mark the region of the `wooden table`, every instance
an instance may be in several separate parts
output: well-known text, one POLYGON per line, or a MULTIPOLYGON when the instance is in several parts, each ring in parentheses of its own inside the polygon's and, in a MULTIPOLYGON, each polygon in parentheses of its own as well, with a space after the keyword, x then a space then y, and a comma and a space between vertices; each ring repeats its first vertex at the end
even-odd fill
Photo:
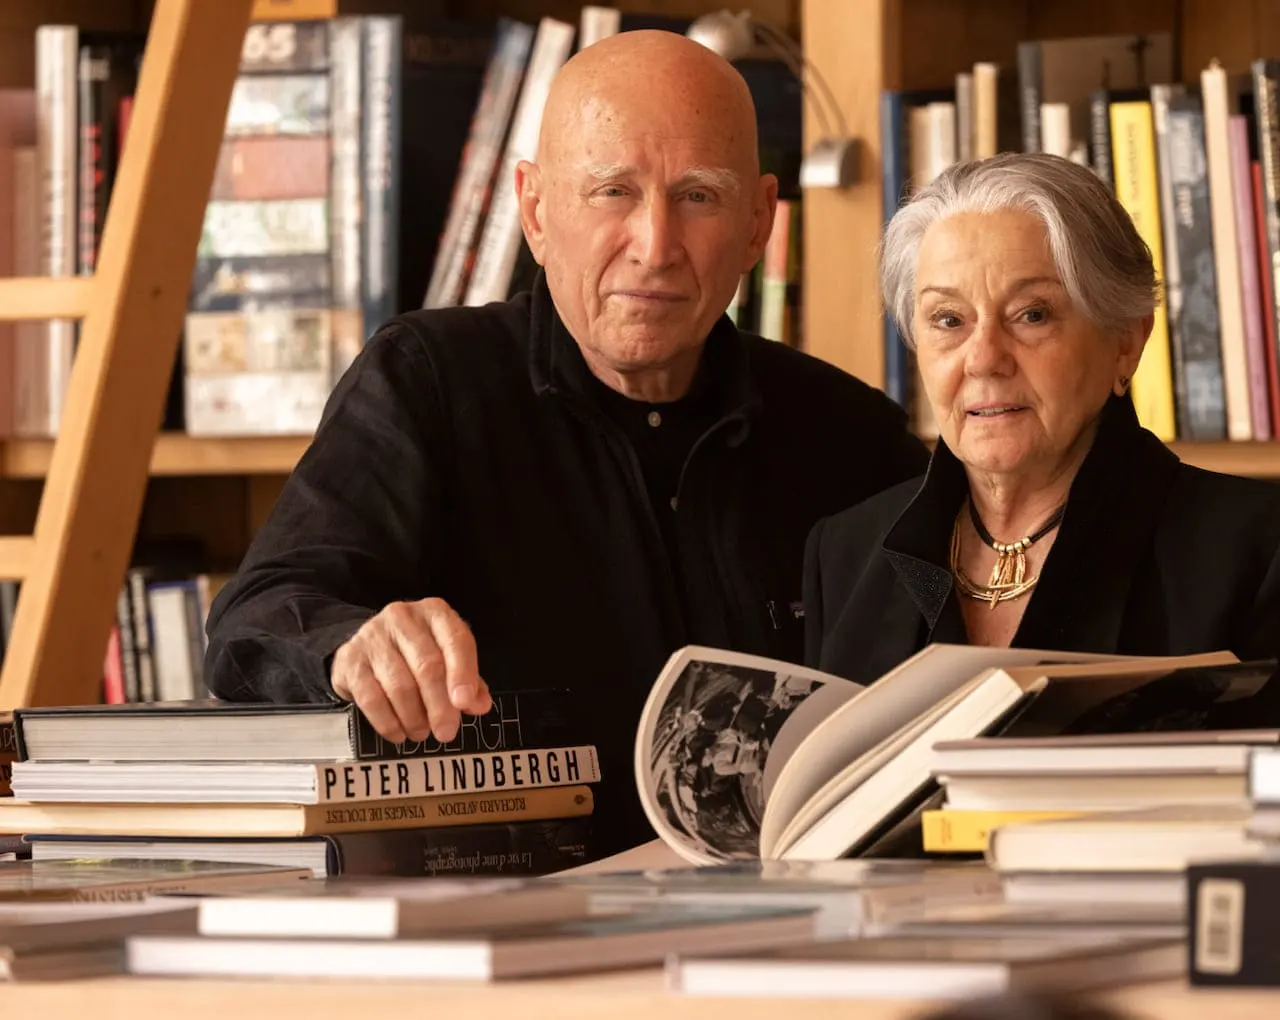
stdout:
MULTIPOLYGON (((924 1016, 940 1003, 913 1001, 758 999, 710 999, 679 996, 666 992, 656 970, 591 977, 479 986, 422 982, 285 982, 115 978, 54 983, 0 985, 0 1012, 9 1017, 141 1020, 169 1017, 197 1020, 352 1020, 357 1018, 422 1017, 455 1020, 817 1020, 907 1020, 924 1016)), ((1280 1017, 1280 991, 1189 989, 1177 982, 1124 988, 1103 998, 1137 1020, 1275 1020, 1280 1017)))

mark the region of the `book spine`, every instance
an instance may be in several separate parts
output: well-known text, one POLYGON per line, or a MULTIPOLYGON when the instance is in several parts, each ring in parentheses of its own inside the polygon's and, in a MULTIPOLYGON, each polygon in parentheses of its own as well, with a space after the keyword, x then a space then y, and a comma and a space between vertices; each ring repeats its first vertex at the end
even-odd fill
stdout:
MULTIPOLYGON (((1163 278, 1164 273, 1152 113, 1150 101, 1112 103, 1111 116, 1117 198, 1132 219, 1138 232, 1150 250, 1157 279, 1163 278)), ((1176 438, 1173 390, 1166 302, 1162 296, 1156 306, 1153 325, 1131 385, 1131 395, 1140 423, 1165 442, 1176 438)))
POLYGON ((398 799, 472 792, 492 792, 595 783, 601 778, 595 745, 583 745, 475 754, 446 755, 427 758, 368 762, 326 763, 315 765, 315 803, 326 804, 398 799))
POLYGON ((773 226, 764 251, 760 319, 760 336, 783 343, 786 339, 785 324, 785 313, 787 278, 787 256, 789 251, 792 209, 790 201, 781 199, 777 202, 773 226))
POLYGON ((298 835, 330 835, 342 833, 423 828, 446 828, 470 825, 509 823, 588 816, 594 811, 594 796, 591 786, 579 785, 500 793, 474 793, 401 799, 381 802, 310 805, 303 808, 303 826, 298 835))
POLYGON ((1091 165, 1095 173, 1108 187, 1114 191, 1115 184, 1110 122, 1110 104, 1109 93, 1105 90, 1095 90, 1090 96, 1091 165))
POLYGON ((592 852, 592 817, 582 817, 454 827, 410 829, 342 834, 331 837, 337 873, 349 876, 395 876, 400 877, 476 875, 543 875, 588 862, 592 852))
POLYGON ((985 852, 991 832, 1002 825, 1049 819, 1078 816, 1079 812, 954 810, 940 809, 921 812, 923 849, 927 852, 956 853, 985 852))
POLYGON ((1176 431, 1183 439, 1192 437, 1183 351, 1182 326, 1181 249, 1179 245, 1169 122, 1169 102, 1183 91, 1180 85, 1158 84, 1151 87, 1150 94, 1154 133, 1162 240, 1164 247, 1164 298, 1167 306, 1176 431))
POLYGON ((134 634, 134 627, 132 615, 132 602, 127 580, 119 589, 116 605, 116 626, 119 636, 119 647, 122 675, 123 702, 140 702, 140 690, 138 658, 134 634))
POLYGON ((1250 165, 1255 235, 1259 240, 1256 251, 1263 309, 1264 346, 1267 378, 1268 402, 1272 435, 1280 436, 1280 351, 1277 347, 1276 322, 1271 312, 1275 305, 1271 260, 1266 246, 1265 197, 1261 166, 1259 160, 1252 160, 1250 165))
POLYGON ((122 704, 126 701, 120 645, 120 629, 118 625, 113 625, 109 634, 104 656, 103 673, 103 700, 105 704, 122 704))
POLYGON ((331 23, 330 118, 330 265, 333 349, 331 370, 334 383, 350 367, 375 324, 365 322, 362 298, 361 219, 361 114, 362 48, 360 19, 342 16, 331 23))
MULTIPOLYGON (((1269 359, 1280 364, 1280 106, 1277 101, 1277 90, 1280 85, 1280 60, 1261 59, 1251 65, 1258 153, 1262 184, 1262 205, 1265 228, 1260 234, 1259 246, 1263 260, 1264 294, 1271 294, 1264 310, 1271 340, 1269 359)), ((1273 433, 1280 436, 1280 392, 1272 391, 1273 433)), ((1280 390, 1280 379, 1276 379, 1276 390, 1280 390)))
POLYGON ((19 749, 16 729, 12 720, 0 720, 0 796, 11 796, 12 765, 19 759, 19 749))
POLYGON ((472 275, 463 304, 472 306, 506 300, 522 239, 518 199, 514 189, 515 169, 520 160, 534 159, 543 109, 554 77, 568 57, 575 35, 573 25, 544 17, 540 22, 522 89, 513 117, 510 135, 496 178, 489 212, 481 235, 472 275))
POLYGON ((1188 917, 1188 983, 1193 986, 1280 987, 1280 969, 1275 965, 1280 944, 1280 918, 1273 906, 1280 900, 1280 868, 1271 862, 1206 862, 1190 864, 1186 870, 1188 917))
POLYGON ((152 642, 152 626, 146 589, 147 577, 143 570, 135 568, 129 570, 127 574, 134 639, 134 649, 138 666, 138 700, 142 702, 153 702, 157 700, 155 665, 152 642))
POLYGON ((973 65, 974 135, 973 150, 974 158, 981 159, 996 155, 999 150, 999 116, 998 111, 999 69, 996 64, 989 62, 978 62, 973 65))
POLYGON ((1170 298, 1171 354, 1173 359, 1179 434, 1188 439, 1205 441, 1226 439, 1227 415, 1219 323, 1219 311, 1202 106, 1199 95, 1189 94, 1169 98, 1167 144, 1173 230, 1170 244, 1177 251, 1178 283, 1170 298))
POLYGON ((1017 62, 1022 130, 1022 148, 1025 153, 1038 153, 1042 150, 1041 138, 1040 111, 1042 88, 1042 59, 1040 43, 1032 41, 1018 43, 1017 62))
MULTIPOLYGON (((907 129, 903 94, 895 91, 884 91, 881 97, 881 138, 883 191, 882 195, 883 217, 886 223, 893 217, 902 201, 907 187, 906 137, 907 129)), ((896 321, 886 308, 883 313, 884 327, 885 393, 903 408, 910 407, 912 365, 909 351, 906 347, 896 321)))
MULTIPOLYGON (((41 190, 40 202, 43 218, 42 274, 51 277, 67 277, 76 273, 77 226, 76 217, 77 167, 77 93, 78 29, 71 25, 40 25, 36 31, 37 146, 41 190)), ((38 382, 42 396, 27 434, 52 436, 57 433, 75 349, 77 326, 74 320, 56 319, 47 321, 43 329, 46 345, 43 377, 38 382)))
POLYGON ((1215 64, 1201 71, 1201 79, 1213 246, 1219 307, 1220 341, 1229 439, 1246 441, 1252 438, 1238 243, 1236 236, 1228 120, 1229 105, 1225 70, 1215 64))
POLYGON ((122 38, 116 42, 82 44, 79 49, 78 80, 79 99, 77 116, 79 127, 78 183, 77 272, 90 275, 94 270, 119 161, 124 128, 121 122, 122 100, 134 92, 139 55, 138 46, 122 38))
POLYGON ((1232 114, 1228 119, 1233 200, 1241 279, 1241 292, 1244 317, 1245 346, 1252 438, 1257 441, 1270 439, 1270 416, 1264 344, 1263 312, 1258 267, 1258 239, 1255 235, 1252 196, 1251 167, 1248 120, 1243 114, 1232 114))
POLYGON ((395 314, 398 261, 398 223, 400 147, 401 143, 402 23, 399 17, 368 17, 363 20, 363 75, 364 91, 361 120, 363 238, 361 280, 365 329, 370 332, 395 314))
POLYGON ((971 70, 955 74, 956 133, 956 149, 957 159, 962 162, 970 161, 973 157, 974 147, 974 79, 971 70))
POLYGON ((491 693, 493 708, 482 716, 462 715, 458 732, 452 740, 442 743, 433 737, 420 741, 389 742, 376 732, 361 713, 352 712, 354 758, 359 761, 416 758, 445 754, 476 753, 581 744, 590 742, 589 731, 580 716, 573 695, 565 689, 548 688, 491 693))
POLYGON ((474 260, 477 239, 493 193, 494 177, 527 63, 534 36, 533 28, 521 22, 503 21, 499 26, 493 54, 486 72, 450 205, 448 216, 424 301, 424 308, 456 306, 463 298, 474 260))

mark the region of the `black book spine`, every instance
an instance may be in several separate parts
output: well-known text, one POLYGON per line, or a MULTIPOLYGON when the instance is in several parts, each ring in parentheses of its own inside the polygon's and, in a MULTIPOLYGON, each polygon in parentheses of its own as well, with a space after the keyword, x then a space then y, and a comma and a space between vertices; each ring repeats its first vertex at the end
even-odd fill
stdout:
POLYGON ((1275 323, 1276 343, 1280 354, 1280 111, 1277 104, 1280 91, 1280 59, 1261 59, 1251 65, 1258 153, 1262 176, 1262 202, 1264 213, 1265 237, 1259 238, 1260 247, 1265 246, 1265 260, 1272 277, 1272 307, 1263 309, 1264 314, 1271 317, 1275 323))
POLYGON ((350 876, 400 876, 543 875, 588 862, 590 858, 592 831, 590 815, 578 818, 498 824, 340 834, 330 837, 331 867, 336 864, 338 873, 350 876))
POLYGON ((360 712, 352 713, 355 721, 354 746, 356 760, 384 760, 441 755, 557 747, 579 746, 591 743, 590 735, 576 708, 574 695, 564 689, 531 689, 493 693, 493 708, 483 716, 463 715, 459 731, 452 740, 443 744, 433 737, 420 741, 410 741, 394 744, 379 735, 360 712))
POLYGON ((1188 898, 1188 981, 1194 986, 1280 987, 1280 863, 1238 861, 1194 864, 1187 868, 1188 898))
POLYGON ((93 274, 110 198, 118 166, 122 137, 120 121, 120 101, 135 91, 140 46, 128 40, 110 42, 87 42, 80 46, 78 66, 78 169, 77 271, 82 274, 93 274))
POLYGON ((1040 107, 1042 91, 1042 58, 1040 42, 1028 41, 1018 44, 1017 63, 1021 117, 1023 152, 1036 153, 1042 151, 1041 136, 1040 107))
POLYGON ((1090 94, 1090 125, 1091 147, 1090 162, 1095 173, 1113 192, 1115 188, 1113 155, 1111 144, 1110 121, 1110 98, 1107 90, 1097 90, 1090 94))

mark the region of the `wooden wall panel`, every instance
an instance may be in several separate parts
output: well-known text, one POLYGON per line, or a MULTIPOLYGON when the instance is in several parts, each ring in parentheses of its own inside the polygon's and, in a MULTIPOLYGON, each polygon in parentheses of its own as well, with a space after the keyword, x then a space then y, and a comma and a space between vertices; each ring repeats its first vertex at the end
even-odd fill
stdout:
MULTIPOLYGON (((625 0, 620 5, 624 11, 661 14, 678 17, 692 17, 726 8, 733 10, 748 9, 756 16, 798 37, 800 29, 800 0, 748 0, 744 2, 727 4, 722 0, 625 0)), ((451 14, 482 18, 504 15, 531 22, 548 15, 577 25, 583 4, 578 0, 449 0, 448 7, 451 14)), ((826 0, 835 5, 846 0, 826 0)))
POLYGON ((1017 42, 1029 39, 1162 30, 1175 31, 1179 18, 1178 0, 903 0, 903 86, 912 89, 952 86, 956 72, 978 61, 993 61, 1011 69, 1015 68, 1017 42))
POLYGON ((1198 81, 1200 71, 1215 58, 1230 72, 1245 72, 1254 57, 1280 55, 1280 19, 1277 15, 1273 0, 1182 0, 1183 44, 1183 74, 1185 81, 1198 81))

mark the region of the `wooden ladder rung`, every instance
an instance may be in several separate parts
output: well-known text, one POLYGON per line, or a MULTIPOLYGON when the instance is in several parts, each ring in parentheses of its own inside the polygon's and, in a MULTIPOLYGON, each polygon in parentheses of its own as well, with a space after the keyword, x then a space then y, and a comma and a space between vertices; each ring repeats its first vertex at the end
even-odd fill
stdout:
POLYGON ((89 307, 94 281, 92 276, 58 278, 40 277, 0 279, 0 321, 37 320, 66 318, 77 319, 85 317, 89 307))
POLYGON ((0 540, 0 580, 22 580, 28 574, 35 549, 35 539, 30 536, 2 536, 0 540))

